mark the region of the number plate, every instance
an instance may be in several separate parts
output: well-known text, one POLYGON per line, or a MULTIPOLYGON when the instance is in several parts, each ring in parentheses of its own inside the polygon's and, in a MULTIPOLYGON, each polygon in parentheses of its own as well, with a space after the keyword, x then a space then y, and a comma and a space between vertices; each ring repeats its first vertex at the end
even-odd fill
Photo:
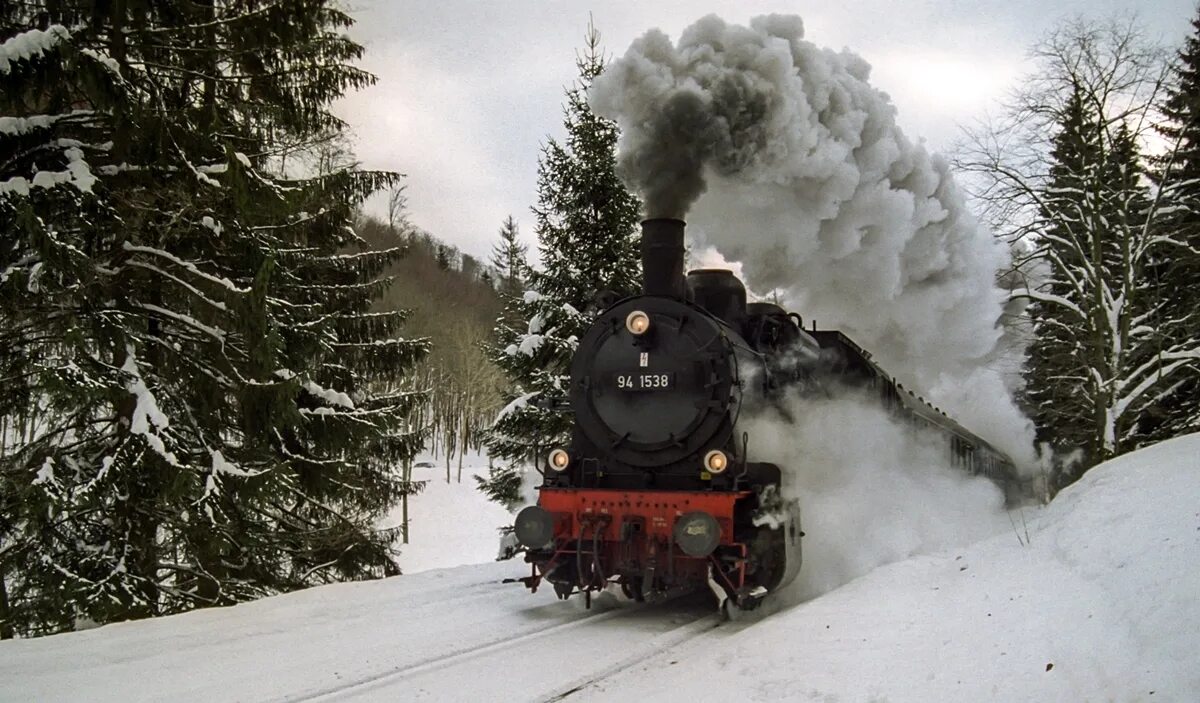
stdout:
POLYGON ((659 373, 639 371, 638 372, 613 374, 612 384, 617 390, 626 391, 658 391, 671 390, 675 384, 675 373, 659 373))

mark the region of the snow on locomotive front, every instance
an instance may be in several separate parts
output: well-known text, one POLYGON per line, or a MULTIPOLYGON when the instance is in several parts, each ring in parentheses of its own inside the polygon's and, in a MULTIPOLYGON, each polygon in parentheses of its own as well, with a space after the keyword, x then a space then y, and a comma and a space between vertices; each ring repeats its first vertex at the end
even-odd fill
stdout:
POLYGON ((770 372, 763 353, 745 342, 746 298, 744 286, 728 271, 703 270, 683 276, 683 221, 656 218, 642 223, 643 295, 622 300, 601 313, 579 343, 571 368, 569 400, 574 419, 570 446, 553 448, 545 457, 538 504, 520 511, 514 529, 533 571, 523 582, 534 591, 546 579, 562 599, 578 591, 588 595, 615 582, 630 597, 640 600, 708 585, 721 602, 748 609, 795 577, 800 565, 799 511, 795 502, 781 500, 779 467, 747 458, 747 438, 737 427, 744 406, 755 404, 770 372))

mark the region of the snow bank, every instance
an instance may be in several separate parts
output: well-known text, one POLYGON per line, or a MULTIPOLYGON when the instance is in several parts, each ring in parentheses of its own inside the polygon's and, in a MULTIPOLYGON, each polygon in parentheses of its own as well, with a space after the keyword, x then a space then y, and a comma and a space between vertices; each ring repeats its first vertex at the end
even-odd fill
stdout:
MULTIPOLYGON (((532 605, 522 588, 498 583, 513 572, 513 565, 507 562, 451 571, 440 571, 310 589, 233 607, 209 609, 160 619, 111 625, 76 633, 0 643, 0 702, 105 701, 128 703, 136 701, 267 701, 305 699, 329 688, 391 668, 391 662, 454 654, 463 645, 465 632, 496 637, 528 626, 519 615, 519 604, 532 605)), ((542 594, 539 605, 553 600, 552 594, 542 594)))
MULTIPOLYGON (((1200 435, 1190 435, 1115 460, 1096 468, 1029 521, 1027 545, 1024 527, 957 551, 911 559, 882 568, 823 597, 745 627, 723 628, 661 655, 637 669, 593 687, 582 698, 621 700, 626 694, 649 700, 887 700, 891 702, 943 700, 1068 701, 1194 701, 1200 689, 1200 450, 1200 435)), ((822 565, 808 561, 805 569, 819 569, 822 565)))
MULTIPOLYGON (((577 603, 558 604, 548 590, 531 597, 520 584, 501 584, 502 579, 525 575, 528 568, 521 560, 495 563, 499 537, 495 528, 512 522, 512 516, 477 490, 471 474, 485 472, 486 460, 470 454, 463 470, 463 484, 444 482, 444 464, 414 468, 414 478, 431 482, 410 504, 411 544, 402 546, 399 560, 404 576, 376 581, 319 587, 228 608, 210 609, 159 619, 110 625, 91 630, 36 639, 0 642, 0 701, 257 701, 310 695, 357 678, 370 678, 376 669, 396 660, 413 661, 454 653, 466 645, 484 638, 501 638, 577 613, 577 603), (547 605, 555 610, 531 621, 528 611, 547 605), (441 568, 463 564, 477 565, 452 571, 441 568)), ((399 508, 385 524, 400 524, 399 508)), ((231 466, 214 451, 213 463, 231 466)))

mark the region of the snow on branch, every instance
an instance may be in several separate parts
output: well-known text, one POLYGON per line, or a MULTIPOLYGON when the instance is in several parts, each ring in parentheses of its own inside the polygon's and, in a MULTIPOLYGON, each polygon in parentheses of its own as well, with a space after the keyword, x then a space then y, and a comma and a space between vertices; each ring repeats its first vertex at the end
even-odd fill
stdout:
POLYGON ((535 391, 521 395, 516 398, 499 411, 493 421, 493 425, 497 424, 513 413, 528 407, 531 400, 539 394, 535 391))
POLYGON ((1195 351, 1187 354, 1175 355, 1173 360, 1164 353, 1164 360, 1169 362, 1158 367, 1153 375, 1146 376, 1143 380, 1134 387, 1123 394, 1112 406, 1109 412, 1110 417, 1115 418, 1123 416, 1127 409, 1145 393, 1162 382, 1162 379, 1169 376, 1192 361, 1200 360, 1200 351, 1195 351))
POLYGON ((154 304, 144 303, 135 303, 135 306, 147 311, 167 317, 194 329, 205 333, 211 336, 217 341, 223 344, 225 340, 225 333, 221 330, 202 323, 190 316, 185 314, 181 314, 154 304))
POLYGON ((542 346, 546 338, 540 334, 525 334, 520 337, 520 343, 508 345, 504 352, 509 356, 515 356, 519 354, 532 358, 542 346))
POLYGON ((83 48, 80 53, 100 63, 107 70, 118 78, 121 78, 120 65, 115 59, 88 48, 83 48))
POLYGON ((32 188, 44 188, 49 189, 61 184, 67 183, 77 188, 80 192, 89 193, 97 180, 83 156, 83 151, 77 147, 70 147, 64 153, 68 161, 67 171, 51 171, 45 170, 37 172, 31 180, 18 176, 0 182, 0 195, 12 194, 28 196, 32 188))
POLYGON ((1071 311, 1081 319, 1086 319, 1087 317, 1081 308, 1072 301, 1063 297, 1049 293, 1034 290, 1027 288, 1020 288, 1012 290, 1009 296, 1013 299, 1019 299, 1024 298, 1044 303, 1056 305, 1071 311))
POLYGON ((210 230, 215 235, 219 237, 223 231, 224 227, 211 216, 206 215, 201 218, 201 225, 210 230))
POLYGON ((340 406, 352 410, 356 407, 351 398, 345 392, 340 392, 325 388, 310 380, 303 382, 302 387, 310 394, 319 398, 330 405, 340 406))
POLYGON ((175 455, 167 450, 162 440, 155 430, 166 430, 169 425, 169 419, 161 410, 154 395, 148 388, 140 373, 135 358, 135 349, 129 345, 126 350, 126 358, 121 370, 131 377, 125 389, 136 398, 136 403, 130 419, 130 433, 142 435, 151 448, 172 466, 180 465, 175 455))
POLYGON ((389 338, 391 339, 374 340, 366 342, 334 342, 330 344, 333 348, 346 349, 357 348, 362 349, 390 347, 409 345, 419 345, 426 341, 424 338, 413 339, 405 338, 389 338))
POLYGON ((212 468, 212 474, 216 475, 220 474, 244 477, 254 477, 264 472, 260 471, 251 471, 243 469, 226 459, 218 449, 211 450, 212 468))
POLYGON ((11 136, 21 136, 30 134, 36 131, 49 129, 60 121, 68 119, 80 119, 89 118, 95 115, 95 111, 85 110, 76 110, 69 113, 53 115, 31 115, 23 117, 7 116, 0 117, 0 134, 11 136))
POLYGON ((131 244, 127 240, 123 245, 123 249, 128 252, 145 253, 165 258, 194 274, 212 282, 223 286, 236 293, 247 293, 250 289, 237 287, 234 283, 222 277, 216 276, 203 272, 193 263, 182 259, 164 250, 131 244))
POLYGON ((62 25, 55 24, 44 30, 34 29, 26 31, 8 39, 0 45, 0 74, 10 74, 13 63, 30 60, 35 57, 39 57, 70 38, 70 32, 62 25))
POLYGON ((130 261, 128 265, 153 272, 177 283, 187 289, 200 300, 208 304, 221 311, 225 311, 227 307, 223 302, 210 299, 199 290, 187 282, 176 276, 158 267, 148 263, 139 261, 130 261))

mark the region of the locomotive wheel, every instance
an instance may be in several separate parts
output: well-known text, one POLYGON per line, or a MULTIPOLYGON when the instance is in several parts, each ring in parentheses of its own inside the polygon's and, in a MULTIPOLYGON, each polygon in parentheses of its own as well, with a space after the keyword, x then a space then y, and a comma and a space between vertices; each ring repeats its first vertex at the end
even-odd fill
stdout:
POLYGON ((629 599, 640 603, 646 601, 640 583, 630 583, 623 580, 620 585, 623 595, 629 599))

